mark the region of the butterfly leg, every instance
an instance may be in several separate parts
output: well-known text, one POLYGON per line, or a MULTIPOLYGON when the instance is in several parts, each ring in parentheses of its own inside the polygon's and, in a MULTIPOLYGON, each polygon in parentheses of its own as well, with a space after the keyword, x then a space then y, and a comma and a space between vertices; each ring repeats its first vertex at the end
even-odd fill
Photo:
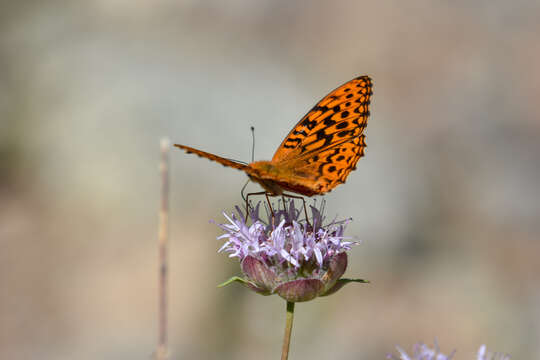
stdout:
POLYGON ((305 202, 305 200, 302 196, 298 196, 284 193, 283 195, 282 193, 282 197, 286 197, 296 199, 298 199, 302 200, 303 204, 304 212, 305 214, 306 222, 311 228, 312 226, 310 222, 309 222, 307 210, 305 202))
POLYGON ((271 213, 272 221, 272 227, 275 228, 275 215, 271 205, 271 203, 269 199, 269 193, 267 192, 265 192, 265 194, 269 208, 271 213))
POLYGON ((272 224, 274 227, 274 223, 275 215, 269 199, 269 193, 265 191, 261 191, 263 192, 248 193, 246 196, 246 216, 245 221, 246 223, 249 215, 249 197, 255 195, 265 195, 271 214, 272 218, 272 224))

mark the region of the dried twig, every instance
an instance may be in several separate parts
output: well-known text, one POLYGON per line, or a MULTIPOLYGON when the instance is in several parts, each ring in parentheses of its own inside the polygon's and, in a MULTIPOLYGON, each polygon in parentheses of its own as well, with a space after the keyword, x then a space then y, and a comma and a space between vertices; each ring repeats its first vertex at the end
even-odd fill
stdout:
POLYGON ((169 141, 165 137, 160 143, 161 156, 160 165, 161 187, 161 202, 159 214, 159 230, 158 234, 159 250, 159 277, 158 281, 159 285, 158 294, 158 343, 155 356, 157 360, 164 360, 168 357, 167 342, 167 252, 168 230, 168 200, 169 194, 168 163, 169 141))

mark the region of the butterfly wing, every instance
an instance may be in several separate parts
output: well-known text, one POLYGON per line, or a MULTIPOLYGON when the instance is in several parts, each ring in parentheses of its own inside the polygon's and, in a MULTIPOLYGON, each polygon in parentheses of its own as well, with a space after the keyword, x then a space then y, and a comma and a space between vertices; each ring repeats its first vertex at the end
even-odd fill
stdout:
POLYGON ((369 106, 372 93, 372 80, 367 76, 360 76, 342 85, 327 95, 312 108, 295 126, 285 138, 275 153, 272 162, 280 162, 298 158, 310 152, 320 151, 346 139, 351 139, 361 135, 366 126, 369 115, 369 106))
POLYGON ((180 148, 184 150, 188 153, 192 153, 210 160, 215 161, 225 166, 232 167, 241 170, 245 171, 248 166, 244 164, 227 159, 210 153, 206 152, 190 147, 178 144, 174 144, 174 146, 180 148))
POLYGON ((331 190, 340 184, 345 183, 346 179, 350 172, 356 169, 356 165, 358 161, 364 154, 365 145, 365 135, 361 135, 318 152, 309 154, 298 159, 289 161, 283 164, 291 169, 291 173, 295 176, 304 178, 306 185, 312 188, 315 193, 319 194, 323 194, 331 190))
POLYGON ((339 143, 327 149, 298 158, 275 164, 265 161, 252 163, 246 171, 254 181, 261 183, 269 192, 280 194, 277 188, 307 196, 320 195, 330 191, 338 185, 345 182, 349 173, 354 170, 357 162, 363 155, 365 146, 365 135, 361 135, 350 140, 339 143))
POLYGON ((284 140, 276 152, 272 160, 275 165, 288 169, 296 177, 304 178, 307 185, 313 188, 315 192, 321 194, 329 191, 339 184, 345 182, 347 176, 354 169, 359 159, 363 156, 366 145, 363 133, 368 121, 370 100, 372 93, 372 80, 367 76, 361 76, 346 83, 334 90, 313 107, 298 123, 284 140))

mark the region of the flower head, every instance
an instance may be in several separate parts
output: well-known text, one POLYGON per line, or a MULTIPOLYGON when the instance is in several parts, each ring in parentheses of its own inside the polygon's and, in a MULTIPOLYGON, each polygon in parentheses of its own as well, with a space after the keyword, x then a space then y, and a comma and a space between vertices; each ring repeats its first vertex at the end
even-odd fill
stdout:
MULTIPOLYGON (((435 348, 433 349, 422 343, 414 344, 412 356, 409 356, 401 347, 397 346, 395 347, 400 355, 399 359, 404 360, 451 360, 454 353, 447 355, 441 353, 439 349, 437 344, 435 342, 435 348)), ((389 355, 388 358, 391 359, 395 359, 393 356, 389 355)))
POLYGON ((340 279, 345 271, 347 264, 346 250, 359 243, 344 236, 344 229, 351 219, 340 221, 333 220, 324 226, 324 201, 320 208, 310 206, 312 216, 309 222, 305 219, 300 219, 302 212, 295 208, 294 201, 290 200, 283 203, 283 209, 267 213, 266 220, 260 216, 260 202, 249 212, 250 226, 244 221, 245 215, 240 208, 236 206, 236 214, 229 215, 223 213, 229 223, 218 225, 226 232, 217 239, 228 239, 218 251, 229 253, 229 257, 237 257, 240 261, 245 278, 233 278, 222 285, 235 281, 239 281, 258 293, 269 295, 276 293, 288 301, 292 302, 307 301, 319 296, 328 295, 335 292, 348 282, 367 282, 363 280, 340 279))
POLYGON ((477 360, 510 360, 511 358, 508 354, 498 353, 492 353, 487 351, 486 345, 482 345, 479 349, 477 355, 477 360))
MULTIPOLYGON (((402 349, 398 345, 396 348, 400 356, 399 359, 402 360, 451 360, 455 352, 453 352, 448 356, 442 353, 439 349, 437 343, 433 349, 422 343, 417 343, 413 348, 413 353, 411 357, 402 349)), ((499 353, 489 353, 487 350, 486 345, 482 345, 479 349, 477 355, 476 360, 510 360, 510 356, 505 354, 499 353)), ((391 355, 388 355, 386 358, 398 360, 391 355)))

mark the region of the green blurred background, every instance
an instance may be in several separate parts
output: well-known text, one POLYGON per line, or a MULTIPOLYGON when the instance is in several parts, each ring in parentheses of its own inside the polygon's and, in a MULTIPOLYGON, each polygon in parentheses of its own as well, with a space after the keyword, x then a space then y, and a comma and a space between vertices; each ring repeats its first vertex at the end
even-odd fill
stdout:
MULTIPOLYGON (((303 114, 331 89, 358 75, 369 74, 375 80, 372 113, 367 131, 368 151, 346 183, 327 195, 328 214, 354 217, 347 234, 358 236, 364 243, 352 251, 347 276, 371 279, 371 285, 350 285, 336 295, 297 306, 291 353, 291 359, 382 359, 398 344, 408 349, 416 342, 437 340, 444 351, 458 350, 457 359, 471 359, 480 344, 512 354, 514 359, 534 359, 540 357, 540 140, 540 3, 536 1, 195 1, 123 1, 105 0, 74 2, 51 0, 0 3, 0 359, 148 359, 155 348, 157 333, 157 215, 159 204, 159 141, 161 137, 228 157, 249 161, 251 145, 250 126, 256 126, 256 159, 270 159, 278 144, 303 114)), ((245 174, 175 150, 171 150, 170 329, 170 359, 278 359, 286 304, 278 297, 261 297, 236 285, 219 289, 215 285, 240 272, 237 263, 218 253, 220 230, 208 220, 225 221, 221 213, 239 203, 245 174)))

